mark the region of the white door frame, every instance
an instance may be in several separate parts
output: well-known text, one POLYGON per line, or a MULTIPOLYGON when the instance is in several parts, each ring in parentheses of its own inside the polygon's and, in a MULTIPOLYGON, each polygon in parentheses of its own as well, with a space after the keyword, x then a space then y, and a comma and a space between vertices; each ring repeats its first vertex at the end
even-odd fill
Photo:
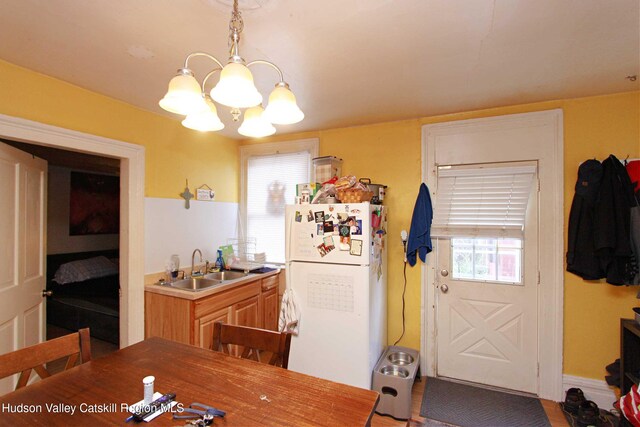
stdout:
MULTIPOLYGON (((545 206, 539 212, 540 229, 539 260, 540 282, 538 296, 538 350, 539 372, 538 397, 558 401, 562 399, 563 321, 563 283, 564 254, 563 225, 564 221, 563 204, 563 115, 561 109, 545 111, 457 121, 422 126, 422 180, 431 188, 435 188, 435 170, 434 166, 435 142, 437 138, 449 138, 471 132, 488 132, 509 129, 548 127, 552 135, 549 141, 539 142, 548 145, 548 154, 526 159, 502 159, 500 150, 496 150, 496 161, 539 160, 540 192, 539 206, 545 206)), ((431 376, 436 375, 436 345, 435 304, 436 298, 434 285, 435 275, 434 256, 430 253, 426 264, 422 264, 421 309, 421 323, 424 327, 421 336, 421 364, 424 374, 431 376)), ((522 155, 530 157, 537 150, 533 149, 522 155)))
POLYGON ((0 137, 26 143, 120 159, 120 181, 121 185, 120 202, 120 283, 121 287, 120 308, 120 347, 128 346, 144 339, 144 189, 145 167, 145 147, 32 121, 0 114, 0 137))

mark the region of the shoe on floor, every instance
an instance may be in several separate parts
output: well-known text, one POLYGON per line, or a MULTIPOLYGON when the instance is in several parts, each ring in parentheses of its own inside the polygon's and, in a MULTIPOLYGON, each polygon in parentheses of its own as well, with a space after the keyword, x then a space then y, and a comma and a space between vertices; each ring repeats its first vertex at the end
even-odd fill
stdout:
POLYGON ((585 401, 580 405, 578 409, 577 420, 578 426, 582 427, 595 426, 600 426, 600 411, 597 405, 592 401, 585 401))
POLYGON ((564 409, 568 412, 576 416, 580 407, 586 400, 584 396, 583 391, 579 388, 571 388, 567 390, 565 399, 564 404, 564 409))

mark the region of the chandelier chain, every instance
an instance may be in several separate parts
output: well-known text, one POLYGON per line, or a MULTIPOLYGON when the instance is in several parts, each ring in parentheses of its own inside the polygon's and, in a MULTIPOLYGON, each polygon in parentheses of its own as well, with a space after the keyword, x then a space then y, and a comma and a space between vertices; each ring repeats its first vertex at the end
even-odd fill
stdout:
POLYGON ((239 34, 242 32, 244 25, 238 6, 238 0, 234 0, 233 7, 232 15, 229 24, 229 43, 230 45, 235 41, 236 43, 239 39, 239 34))

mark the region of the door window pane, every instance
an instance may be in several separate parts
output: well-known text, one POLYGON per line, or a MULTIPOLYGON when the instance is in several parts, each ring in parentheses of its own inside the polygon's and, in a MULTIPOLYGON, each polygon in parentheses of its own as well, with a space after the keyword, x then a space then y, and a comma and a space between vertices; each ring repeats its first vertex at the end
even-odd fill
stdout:
POLYGON ((451 241, 452 279, 486 281, 500 283, 522 284, 522 240, 513 238, 508 239, 488 238, 453 238, 451 241))

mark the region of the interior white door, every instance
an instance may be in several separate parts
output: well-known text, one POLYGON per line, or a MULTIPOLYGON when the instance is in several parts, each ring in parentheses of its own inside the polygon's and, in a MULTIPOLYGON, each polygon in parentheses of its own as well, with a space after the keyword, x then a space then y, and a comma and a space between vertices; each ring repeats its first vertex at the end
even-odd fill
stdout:
POLYGON ((502 283, 495 281, 465 280, 453 278, 451 239, 437 239, 436 291, 437 351, 437 375, 460 380, 537 394, 538 380, 538 296, 538 196, 537 185, 533 185, 526 215, 525 232, 522 248, 522 283, 502 283))
MULTIPOLYGON (((5 144, 0 144, 0 198, 2 205, 0 216, 0 355, 12 351, 44 341, 46 336, 45 298, 41 295, 45 288, 46 214, 46 196, 47 162, 5 144)), ((17 378, 8 377, 0 381, 0 394, 13 390, 17 378)))

